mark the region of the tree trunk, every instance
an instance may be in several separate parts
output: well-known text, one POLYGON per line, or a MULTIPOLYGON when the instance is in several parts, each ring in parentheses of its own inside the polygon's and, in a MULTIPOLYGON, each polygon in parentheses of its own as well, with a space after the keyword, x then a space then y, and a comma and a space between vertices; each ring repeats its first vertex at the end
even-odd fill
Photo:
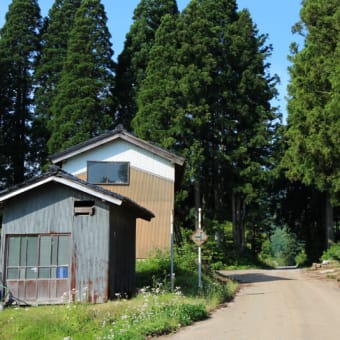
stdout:
POLYGON ((245 229, 244 225, 245 217, 245 203, 243 199, 242 198, 241 194, 237 193, 232 193, 232 216, 233 232, 233 236, 234 246, 242 250, 245 248, 245 229))
POLYGON ((333 208, 330 202, 330 200, 329 195, 326 195, 325 204, 325 219, 326 245, 326 250, 333 242, 334 244, 334 230, 333 232, 334 223, 333 208))

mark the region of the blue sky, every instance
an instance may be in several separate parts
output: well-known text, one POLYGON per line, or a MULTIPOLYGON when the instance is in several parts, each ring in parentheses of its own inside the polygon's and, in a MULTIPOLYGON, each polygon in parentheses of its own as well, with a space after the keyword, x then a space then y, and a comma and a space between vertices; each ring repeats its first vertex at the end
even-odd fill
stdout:
MULTIPOLYGON (((279 75, 281 82, 278 87, 279 95, 278 100, 273 102, 274 105, 279 105, 282 113, 286 116, 286 103, 285 98, 287 94, 286 89, 289 78, 287 70, 289 63, 287 59, 289 52, 289 46, 292 41, 297 41, 301 43, 296 35, 291 35, 291 28, 293 24, 299 20, 299 13, 301 5, 301 0, 237 0, 239 9, 248 8, 254 21, 258 28, 260 33, 269 35, 268 43, 272 44, 274 49, 272 56, 269 60, 271 64, 270 73, 279 75)), ((116 58, 123 47, 125 36, 132 22, 133 11, 140 0, 127 0, 123 1, 115 0, 101 0, 105 7, 108 18, 108 25, 112 38, 113 47, 116 58)), ((4 23, 5 15, 12 0, 0 0, 0 28, 4 23)), ((55 0, 38 0, 41 10, 43 16, 45 16, 55 0)), ((188 0, 176 0, 180 11, 184 9, 190 1, 188 0)))

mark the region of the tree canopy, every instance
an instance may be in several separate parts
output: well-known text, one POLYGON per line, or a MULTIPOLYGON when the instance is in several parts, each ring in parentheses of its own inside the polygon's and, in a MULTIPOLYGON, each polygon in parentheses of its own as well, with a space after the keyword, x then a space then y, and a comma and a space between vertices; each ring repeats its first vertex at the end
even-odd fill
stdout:
POLYGON ((51 136, 48 142, 49 152, 55 152, 99 134, 110 127, 112 123, 111 109, 113 100, 112 93, 114 74, 113 51, 111 47, 110 36, 107 26, 107 17, 103 6, 99 0, 84 0, 77 11, 72 29, 69 35, 67 53, 60 80, 57 85, 56 92, 51 108, 52 118, 48 125, 51 132, 51 136))
POLYGON ((234 237, 237 244, 244 245, 244 208, 256 195, 256 183, 260 183, 264 175, 263 169, 270 166, 270 151, 278 117, 271 109, 269 102, 275 94, 274 80, 268 77, 265 60, 270 53, 270 46, 265 47, 265 36, 260 35, 252 22, 248 11, 237 12, 236 1, 197 1, 193 0, 177 19, 170 16, 164 18, 157 32, 155 43, 151 50, 145 79, 142 84, 138 97, 139 109, 133 123, 134 130, 140 136, 179 151, 187 160, 186 181, 187 195, 191 195, 192 187, 200 185, 201 201, 209 218, 220 220, 230 218, 233 211, 235 232, 241 232, 234 237), (230 204, 232 195, 234 196, 234 205, 230 204))
POLYGON ((259 252, 264 239, 270 240, 272 227, 293 232, 304 244, 309 257, 317 260, 327 239, 336 231, 333 221, 340 218, 340 118, 339 114, 340 92, 340 8, 338 0, 302 0, 301 20, 292 29, 304 37, 304 47, 292 43, 287 127, 281 123, 281 115, 270 103, 276 95, 277 76, 270 75, 268 59, 273 47, 267 43, 267 35, 260 33, 248 10, 238 10, 236 0, 191 0, 180 14, 175 0, 140 0, 133 14, 133 22, 126 36, 123 50, 115 63, 105 10, 100 0, 55 0, 46 18, 42 20, 37 0, 13 0, 0 33, 0 188, 20 182, 40 171, 47 164, 47 155, 84 141, 120 124, 141 138, 176 152, 186 159, 183 180, 176 198, 176 224, 188 228, 194 227, 197 208, 202 207, 205 226, 209 234, 232 236, 233 244, 241 250, 250 245, 252 251, 259 252), (323 203, 325 210, 318 209, 323 203))
POLYGON ((61 74, 67 53, 69 35, 72 30, 75 14, 80 5, 81 0, 56 0, 45 19, 41 32, 41 41, 42 47, 40 56, 36 67, 35 78, 35 85, 36 89, 34 98, 35 108, 34 137, 36 143, 40 148, 40 160, 41 164, 45 164, 48 153, 47 144, 51 133, 48 129, 48 122, 53 119, 51 110, 53 98, 56 96, 56 88, 61 78, 61 74))
POLYGON ((339 1, 335 0, 325 2, 320 0, 304 0, 301 12, 301 22, 295 26, 295 30, 305 37, 304 46, 300 51, 294 43, 291 48, 294 53, 291 57, 292 65, 290 69, 291 80, 288 90, 289 94, 288 113, 288 124, 285 138, 287 146, 282 162, 288 178, 295 181, 299 180, 306 185, 312 186, 325 194, 325 226, 327 242, 333 239, 333 213, 331 205, 335 206, 340 205, 339 189, 340 185, 340 148, 339 139, 340 119, 339 110, 340 106, 339 99, 339 53, 340 29, 339 25, 340 11, 339 1))
POLYGON ((305 35, 305 45, 301 51, 297 51, 291 57, 292 64, 290 68, 291 82, 289 86, 288 125, 286 136, 288 146, 284 159, 288 177, 294 180, 299 179, 307 185, 314 185, 321 191, 330 193, 333 203, 340 203, 338 195, 340 185, 340 154, 339 131, 340 126, 339 105, 339 42, 340 34, 339 23, 340 9, 338 1, 334 0, 325 2, 320 0, 305 0, 301 12, 301 21, 300 32, 305 35))
POLYGON ((37 150, 34 150, 34 141, 31 137, 32 132, 31 125, 34 118, 33 99, 33 79, 36 60, 40 50, 40 42, 39 33, 41 26, 40 9, 36 0, 13 0, 6 15, 6 21, 0 32, 0 142, 0 152, 2 160, 0 185, 8 185, 22 181, 28 176, 32 175, 37 167, 34 157, 37 150))
POLYGON ((178 10, 176 0, 141 0, 134 12, 132 24, 129 31, 126 36, 123 50, 118 58, 116 77, 116 91, 115 91, 117 103, 115 108, 116 110, 116 120, 118 124, 123 124, 125 128, 130 129, 130 124, 137 111, 136 97, 142 81, 145 77, 145 73, 148 63, 150 50, 154 42, 156 32, 163 18, 167 14, 177 16, 178 10))

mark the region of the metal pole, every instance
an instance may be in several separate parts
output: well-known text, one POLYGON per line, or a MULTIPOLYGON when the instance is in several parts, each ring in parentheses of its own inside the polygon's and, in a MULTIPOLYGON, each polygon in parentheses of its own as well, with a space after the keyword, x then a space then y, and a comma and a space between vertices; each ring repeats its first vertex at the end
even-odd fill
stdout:
MULTIPOLYGON (((201 252, 201 246, 198 246, 198 287, 199 289, 202 288, 202 282, 201 273, 202 269, 201 252)), ((198 229, 201 230, 201 208, 199 208, 198 211, 198 229)))
POLYGON ((171 291, 175 290, 174 289, 174 244, 174 234, 173 217, 174 213, 172 209, 170 219, 170 238, 171 242, 170 249, 170 266, 171 271, 170 275, 171 281, 171 291))

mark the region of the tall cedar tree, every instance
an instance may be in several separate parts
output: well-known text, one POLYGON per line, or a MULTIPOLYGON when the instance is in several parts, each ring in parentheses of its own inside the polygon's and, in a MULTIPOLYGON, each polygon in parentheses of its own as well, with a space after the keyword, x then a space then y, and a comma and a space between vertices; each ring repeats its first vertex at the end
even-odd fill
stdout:
POLYGON ((321 0, 306 0, 302 2, 301 21, 295 28, 305 36, 305 45, 300 52, 293 43, 291 51, 295 52, 291 58, 293 64, 290 68, 291 81, 288 88, 289 93, 288 114, 288 125, 286 134, 287 148, 283 160, 283 164, 286 169, 288 178, 292 180, 301 180, 303 184, 313 186, 325 194, 325 221, 326 243, 333 239, 333 207, 340 204, 339 190, 340 186, 340 121, 339 80, 340 66, 339 55, 340 29, 339 24, 340 20, 340 8, 338 0, 331 0, 326 2, 321 0))
POLYGON ((2 158, 0 176, 0 185, 2 186, 20 182, 34 173, 37 168, 35 160, 35 144, 31 137, 31 127, 34 114, 32 103, 34 66, 40 47, 39 32, 41 25, 40 9, 36 0, 13 0, 6 15, 6 21, 0 32, 0 136, 1 140, 0 153, 2 158))
POLYGON ((67 44, 70 32, 72 30, 75 14, 80 5, 81 0, 56 0, 45 19, 42 31, 43 31, 41 38, 42 42, 42 51, 36 69, 35 76, 36 90, 34 98, 36 116, 35 123, 33 127, 35 143, 40 146, 40 163, 44 164, 47 156, 47 144, 50 134, 47 128, 48 123, 52 118, 51 108, 52 100, 56 95, 56 86, 60 80, 62 68, 66 58, 67 50, 67 44))
POLYGON ((111 111, 113 98, 111 92, 113 87, 114 73, 114 64, 112 60, 113 52, 110 41, 110 34, 106 25, 107 19, 103 5, 97 0, 84 0, 76 13, 73 29, 72 29, 69 36, 66 60, 61 75, 61 79, 57 86, 56 95, 53 99, 51 108, 52 118, 49 124, 51 132, 51 137, 48 142, 49 152, 55 152, 90 138, 99 134, 111 127, 112 123, 111 111))
POLYGON ((118 59, 116 78, 116 97, 117 101, 116 110, 116 117, 117 123, 123 124, 126 129, 130 129, 131 122, 137 111, 136 95, 140 87, 141 82, 145 77, 145 73, 149 58, 150 51, 155 39, 155 33, 159 26, 164 14, 177 15, 178 11, 176 0, 141 0, 134 12, 133 18, 133 22, 128 33, 124 44, 124 48, 118 59))
POLYGON ((146 77, 142 85, 138 99, 139 109, 132 125, 138 135, 180 152, 187 160, 185 180, 186 192, 181 193, 187 198, 187 208, 194 205, 194 192, 201 192, 201 199, 206 217, 220 221, 233 218, 235 246, 245 246, 245 206, 258 197, 260 184, 267 178, 264 170, 271 166, 270 151, 276 129, 275 122, 277 117, 271 110, 269 102, 275 94, 274 81, 265 72, 267 66, 264 61, 271 51, 270 47, 264 47, 265 36, 259 35, 247 11, 238 13, 235 1, 192 0, 176 21, 169 16, 165 17, 156 35, 156 41, 151 51, 146 77))

